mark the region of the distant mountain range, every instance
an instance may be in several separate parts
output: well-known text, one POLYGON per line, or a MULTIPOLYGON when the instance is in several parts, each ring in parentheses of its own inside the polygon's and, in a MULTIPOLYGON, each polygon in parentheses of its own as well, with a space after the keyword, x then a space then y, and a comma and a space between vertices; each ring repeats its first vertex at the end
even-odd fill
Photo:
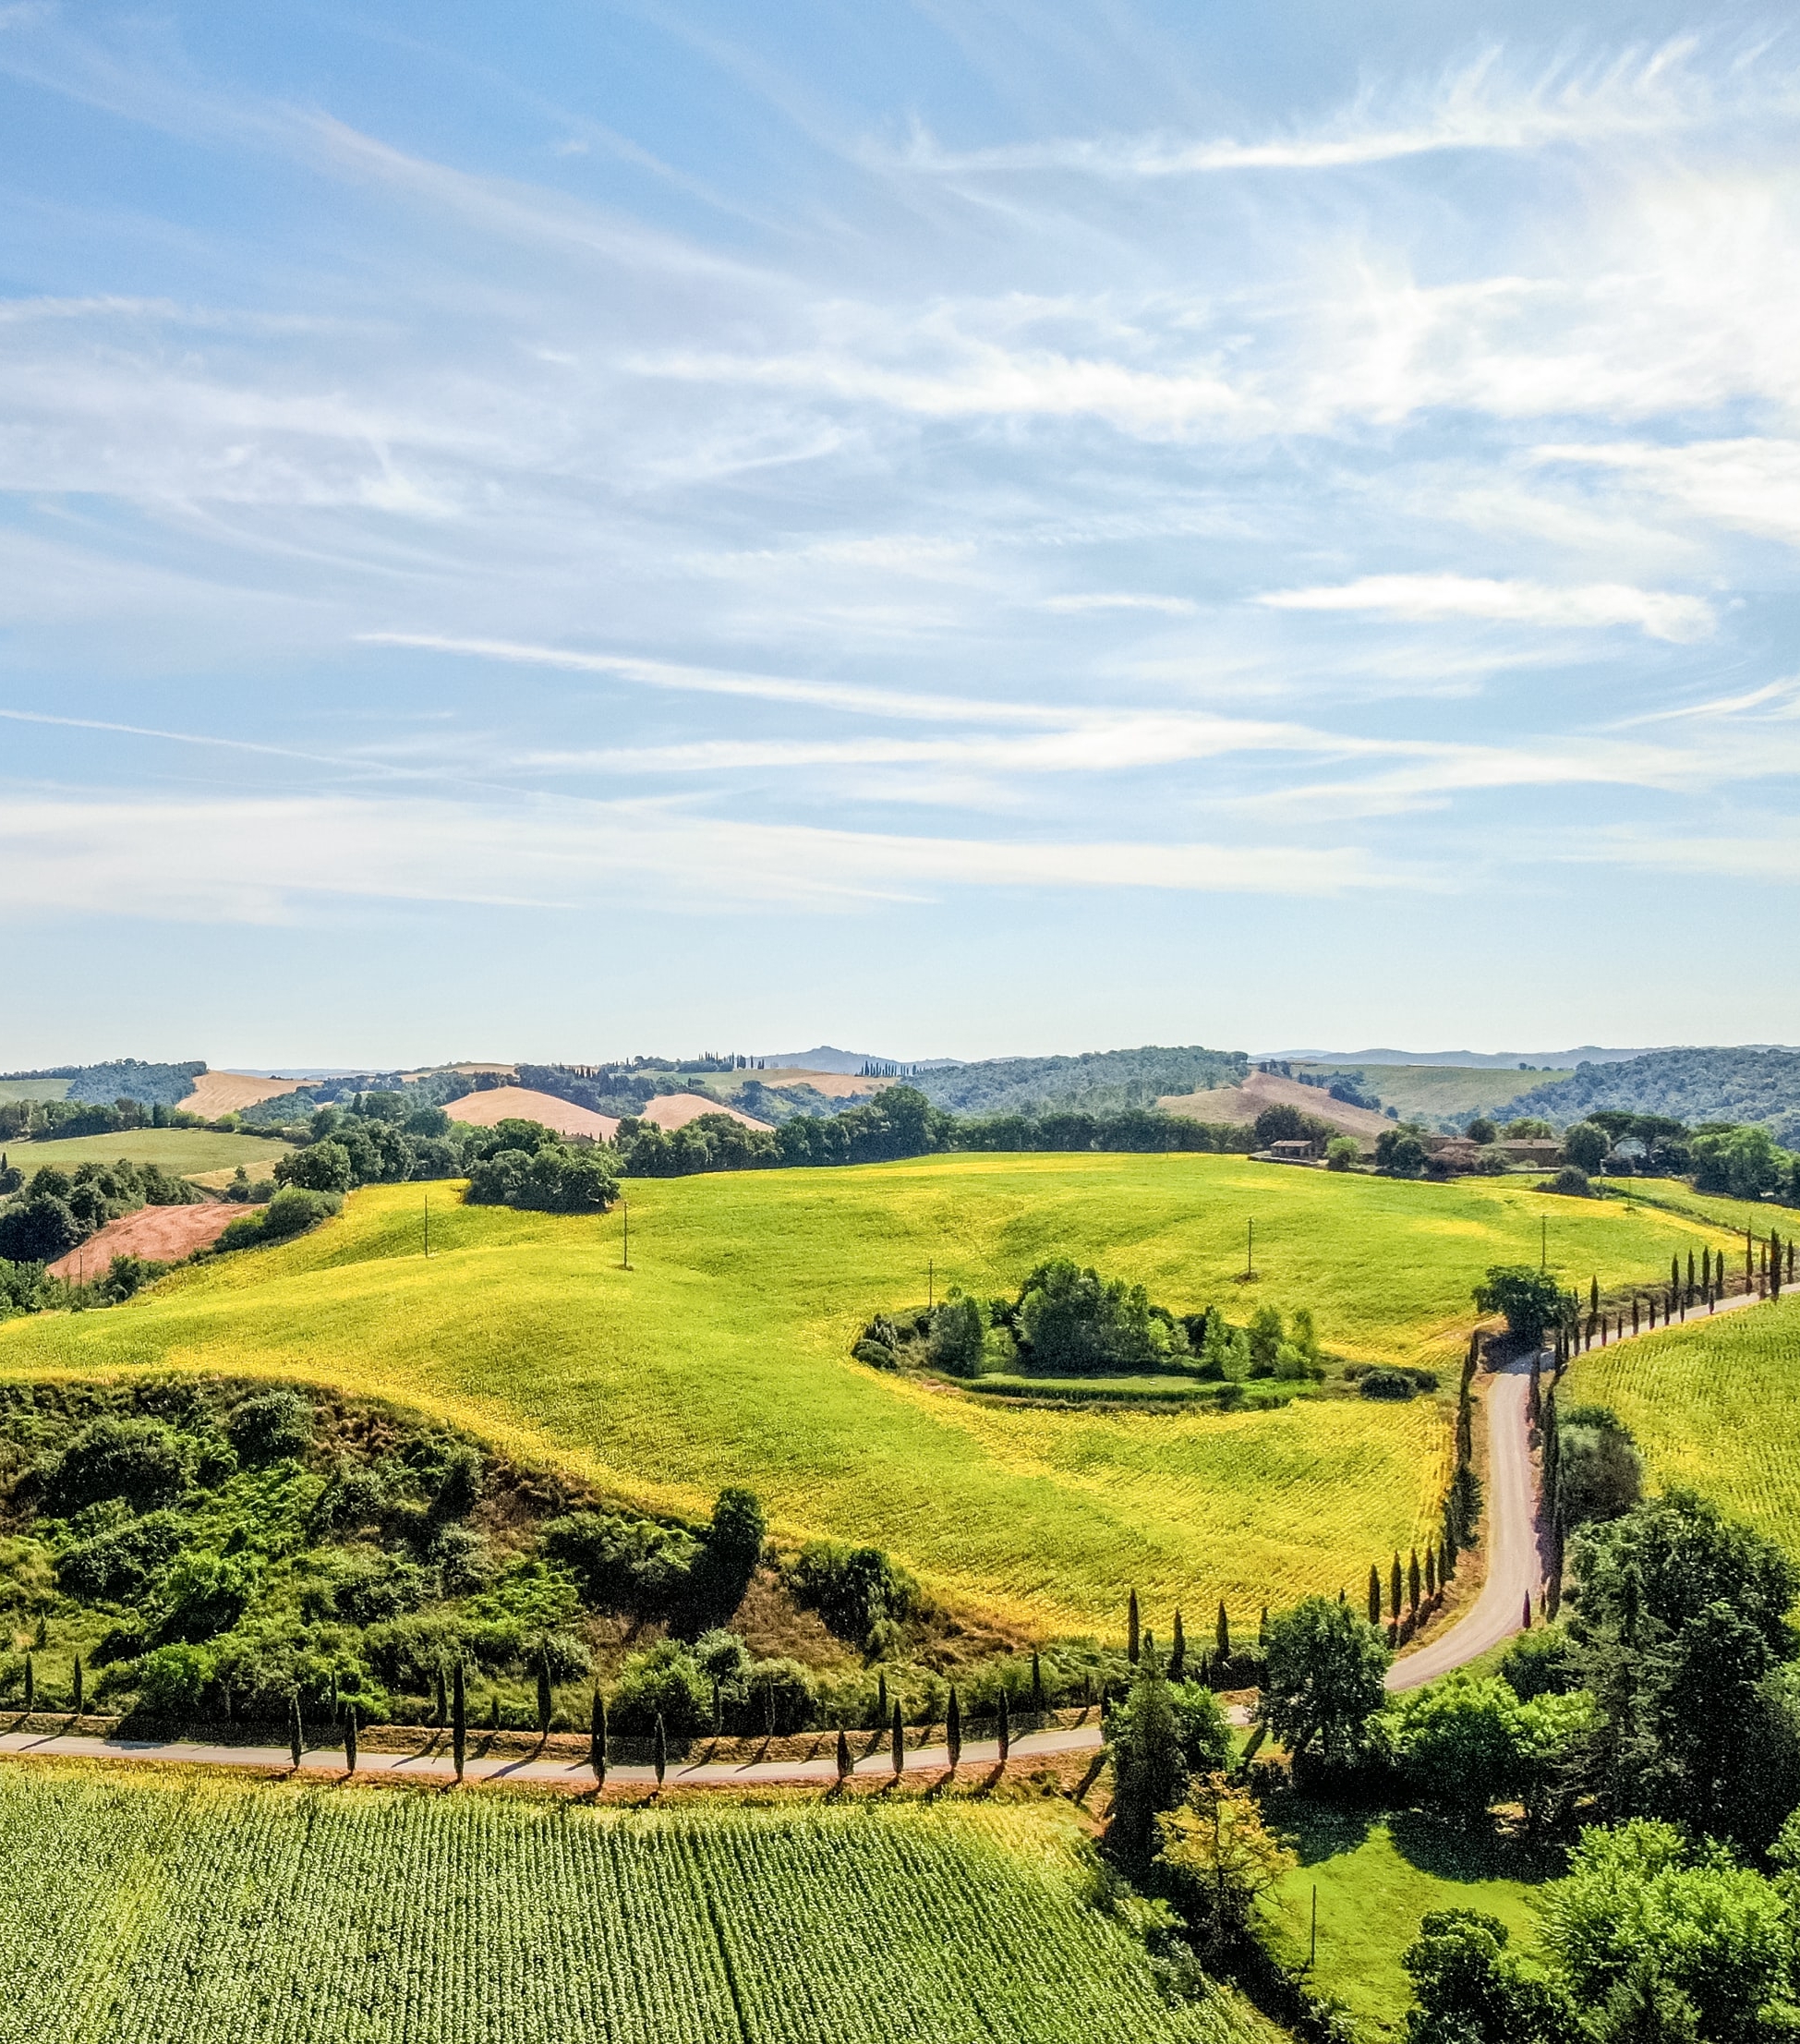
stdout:
POLYGON ((1478 1053, 1469 1050, 1412 1051, 1382 1046, 1348 1052, 1316 1049, 1294 1049, 1257 1054, 1257 1061, 1299 1061, 1327 1064, 1364 1064, 1411 1065, 1476 1069, 1532 1069, 1569 1071, 1583 1063, 1604 1064, 1633 1060, 1649 1054, 1649 1047, 1620 1048, 1589 1045, 1554 1052, 1524 1052, 1478 1053))

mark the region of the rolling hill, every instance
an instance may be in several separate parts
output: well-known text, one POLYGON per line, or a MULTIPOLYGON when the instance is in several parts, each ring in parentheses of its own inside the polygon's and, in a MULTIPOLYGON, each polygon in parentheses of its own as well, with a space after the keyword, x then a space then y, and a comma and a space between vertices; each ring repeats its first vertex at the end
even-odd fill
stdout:
POLYGON ((1785 1145, 1800 1144, 1800 1051, 1780 1048, 1716 1046, 1659 1050, 1622 1063, 1583 1064, 1567 1080, 1537 1085, 1518 1095, 1505 1112, 1540 1116, 1565 1126, 1597 1108, 1668 1116, 1691 1124, 1711 1121, 1762 1123, 1785 1145))

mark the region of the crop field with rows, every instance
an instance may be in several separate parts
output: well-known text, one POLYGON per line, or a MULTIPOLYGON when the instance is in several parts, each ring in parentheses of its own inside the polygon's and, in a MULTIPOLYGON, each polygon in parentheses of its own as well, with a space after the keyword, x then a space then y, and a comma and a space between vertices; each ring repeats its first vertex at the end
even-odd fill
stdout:
POLYGON ((1712 1318, 1703 1317, 1609 1350, 1589 1352, 1573 1365, 1563 1397, 1608 1404, 1625 1420, 1645 1452, 1650 1478, 1658 1486, 1681 1485, 1700 1491, 1726 1512, 1752 1522, 1800 1562, 1800 1299, 1791 1296, 1712 1318))
POLYGON ((292 1375, 443 1415, 526 1459, 558 1463, 644 1508, 699 1514, 724 1482, 751 1483, 784 1542, 825 1533, 882 1545, 944 1595, 1029 1629, 1119 1632, 1131 1586, 1162 1627, 1174 1603, 1191 1615, 1224 1596, 1239 1624, 1305 1591, 1357 1588, 1370 1565, 1432 1530, 1451 1453, 1446 1404, 1303 1398, 1271 1412, 1045 1409, 976 1400, 864 1368, 848 1353, 867 1317, 958 1284, 982 1295, 1011 1291, 1043 1257, 1065 1252, 1133 1280, 1178 1312, 1215 1303, 1239 1322, 1262 1304, 1312 1309, 1325 1349, 1346 1359, 1457 1365, 1472 1314, 1469 1288, 1493 1262, 1537 1262, 1546 1216, 1551 1267, 1573 1286, 1666 1276, 1670 1254, 1733 1240, 1703 1220, 1619 1202, 1557 1200, 1516 1179, 1427 1184, 1310 1172, 1208 1155, 954 1156, 852 1169, 773 1171, 628 1182, 632 1267, 621 1268, 622 1221, 463 1207, 448 1186, 368 1188, 314 1236, 179 1275, 127 1308, 0 1325, 0 1373, 30 1376, 150 1368, 292 1375), (1252 1218, 1257 1281, 1238 1283, 1252 1218), (433 1255, 422 1255, 427 1198, 433 1255))
POLYGON ((1160 1998, 1141 1942, 1097 1903, 1084 1849, 1070 1816, 1049 1807, 939 1809, 911 1804, 598 1811, 498 1796, 273 1785, 25 1765, 0 1770, 0 1848, 10 1900, 0 1924, 0 2044, 275 2044, 330 2036, 336 2044, 561 2044, 576 2038, 622 2044, 1081 2044, 1126 2035, 1148 2044, 1248 2044, 1264 2029, 1223 1994, 1172 2008, 1160 1998))

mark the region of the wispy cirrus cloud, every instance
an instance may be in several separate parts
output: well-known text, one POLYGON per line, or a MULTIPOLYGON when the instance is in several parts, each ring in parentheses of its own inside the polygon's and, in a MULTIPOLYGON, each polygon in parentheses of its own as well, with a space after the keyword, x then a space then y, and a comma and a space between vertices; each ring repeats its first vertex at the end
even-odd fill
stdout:
POLYGON ((1364 576, 1347 584, 1267 592, 1255 599, 1263 607, 1284 611, 1367 613, 1410 622, 1472 620, 1552 628, 1594 629, 1630 626, 1656 638, 1683 643, 1709 635, 1717 623, 1712 607, 1702 599, 1613 584, 1559 587, 1525 580, 1504 580, 1451 574, 1398 574, 1364 576))

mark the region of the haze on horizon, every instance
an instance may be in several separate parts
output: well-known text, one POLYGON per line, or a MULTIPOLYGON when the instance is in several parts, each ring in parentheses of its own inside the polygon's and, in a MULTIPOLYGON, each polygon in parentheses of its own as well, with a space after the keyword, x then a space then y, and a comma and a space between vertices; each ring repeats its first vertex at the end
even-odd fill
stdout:
POLYGON ((0 913, 6 921, 0 1068, 124 1054, 378 1067, 471 1046, 525 1058, 822 1041, 964 1058, 1119 1045, 1734 1044, 1792 1037, 1800 707, 1794 573, 1800 537, 1800 40, 1784 13, 1748 6, 1329 6, 742 7, 237 9, 45 4, 0 8, 0 913))

